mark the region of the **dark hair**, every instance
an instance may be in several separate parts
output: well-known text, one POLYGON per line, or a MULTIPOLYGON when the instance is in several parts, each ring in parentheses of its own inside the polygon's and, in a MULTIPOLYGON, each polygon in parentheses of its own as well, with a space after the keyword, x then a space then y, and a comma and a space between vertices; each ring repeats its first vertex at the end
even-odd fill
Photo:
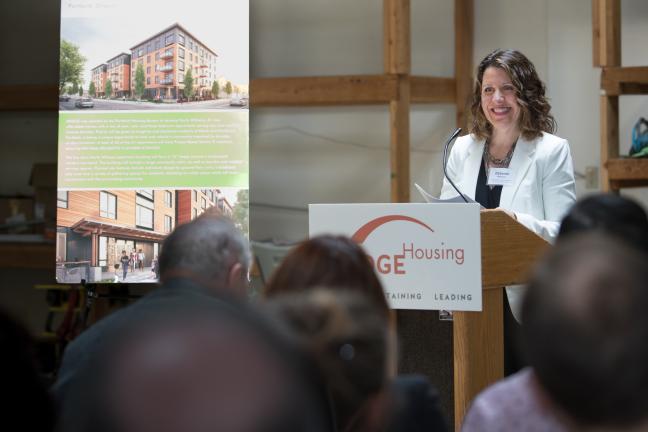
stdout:
POLYGON ((2 402, 3 422, 7 424, 20 425, 21 429, 27 430, 50 431, 54 430, 56 420, 55 407, 39 374, 36 360, 34 343, 30 334, 24 327, 0 309, 0 345, 2 352, 0 359, 0 368, 3 374, 2 389, 6 397, 2 402))
POLYGON ((285 258, 273 274, 264 290, 264 295, 269 298, 282 293, 303 291, 319 286, 326 286, 332 289, 362 292, 377 304, 386 316, 390 310, 386 300, 383 288, 368 258, 362 247, 349 238, 342 236, 322 235, 305 241, 294 248, 285 258))
POLYGON ((485 70, 490 67, 499 68, 506 72, 510 78, 516 90, 517 101, 521 109, 519 124, 521 134, 529 140, 541 136, 542 132, 554 133, 556 126, 556 121, 550 113, 551 107, 545 95, 545 87, 538 75, 532 62, 520 52, 515 50, 503 50, 497 49, 489 54, 482 60, 477 69, 477 78, 475 83, 470 111, 472 120, 471 133, 480 139, 490 138, 492 131, 492 126, 486 118, 481 107, 482 80, 485 70))
POLYGON ((563 218, 557 239, 558 242, 575 234, 590 231, 602 232, 615 237, 648 253, 648 216, 643 208, 634 200, 614 194, 594 194, 581 199, 572 207, 567 215, 563 218))
POLYGON ((292 293, 279 296, 267 303, 268 310, 280 320, 284 321, 294 333, 298 344, 313 360, 320 372, 323 385, 330 396, 333 415, 339 431, 362 430, 368 414, 365 409, 371 397, 380 393, 387 381, 387 342, 388 324, 381 310, 362 293, 349 291, 343 293, 325 286, 300 293, 292 293))
POLYGON ((157 430, 162 422, 168 430, 219 430, 273 432, 330 430, 327 406, 309 360, 296 349, 280 324, 243 306, 208 297, 187 299, 181 307, 159 307, 120 323, 105 336, 92 361, 83 365, 66 398, 73 409, 66 410, 59 429, 68 432, 112 432, 126 430, 157 430))
POLYGON ((612 237, 591 233, 576 235, 558 243, 535 270, 523 306, 523 319, 522 334, 529 362, 533 366, 539 381, 554 402, 559 406, 580 426, 628 426, 645 421, 648 417, 648 327, 648 268, 646 264, 648 256, 612 237))
POLYGON ((227 276, 230 266, 238 262, 242 264, 246 270, 249 266, 250 256, 248 242, 231 220, 225 217, 205 214, 188 223, 180 225, 165 239, 158 261, 160 270, 161 278, 164 279, 167 272, 174 271, 180 271, 188 273, 205 280, 220 280, 227 276))

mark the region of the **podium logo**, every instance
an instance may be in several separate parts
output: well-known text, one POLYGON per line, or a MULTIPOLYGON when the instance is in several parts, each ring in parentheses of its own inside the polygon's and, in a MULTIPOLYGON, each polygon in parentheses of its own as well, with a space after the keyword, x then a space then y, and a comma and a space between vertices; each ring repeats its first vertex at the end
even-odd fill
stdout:
MULTIPOLYGON (((377 257, 369 256, 372 265, 379 273, 383 274, 406 275, 405 263, 409 260, 448 261, 453 261, 458 265, 463 265, 464 261, 464 248, 448 248, 442 241, 440 247, 417 247, 413 241, 403 242, 398 246, 402 246, 400 254, 379 253, 377 257)), ((380 227, 391 222, 398 221, 405 222, 417 225, 432 233, 436 232, 429 225, 413 217, 402 215, 386 215, 374 219, 366 223, 357 230, 351 237, 355 241, 359 244, 363 244, 370 235, 380 227)))

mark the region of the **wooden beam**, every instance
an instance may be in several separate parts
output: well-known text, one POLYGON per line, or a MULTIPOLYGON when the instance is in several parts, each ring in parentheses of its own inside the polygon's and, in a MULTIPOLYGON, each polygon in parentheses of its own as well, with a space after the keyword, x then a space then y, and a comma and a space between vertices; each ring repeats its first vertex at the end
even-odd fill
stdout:
POLYGON ((621 9, 620 0, 592 0, 593 38, 593 64, 600 67, 617 66, 621 66, 621 9))
POLYGON ((463 420, 474 397, 487 386, 503 378, 504 373, 503 324, 503 294, 501 287, 497 289, 483 290, 482 295, 482 312, 454 312, 453 319, 454 382, 455 416, 455 431, 460 431, 463 420))
POLYGON ((454 20, 455 38, 455 75, 456 97, 456 126, 466 129, 467 125, 470 101, 473 85, 473 64, 472 66, 473 48, 474 10, 474 0, 455 0, 454 20))
POLYGON ((257 107, 270 106, 311 106, 334 105, 385 104, 397 98, 398 77, 391 75, 352 75, 347 76, 292 77, 282 78, 263 78, 252 80, 250 88, 251 106, 257 107))
POLYGON ((39 85, 6 85, 0 86, 0 111, 53 111, 58 110, 58 89, 56 85, 37 84, 39 85))
POLYGON ((409 73, 411 68, 410 53, 410 0, 384 0, 383 8, 384 26, 384 60, 385 74, 397 76, 397 90, 396 97, 390 101, 390 171, 391 189, 390 195, 392 202, 409 202, 410 174, 410 145, 409 141, 411 90, 409 73))
POLYGON ((602 95, 600 98, 600 137, 601 141, 600 146, 601 149, 600 162, 602 168, 601 173, 601 188, 603 192, 609 192, 615 190, 619 188, 611 186, 607 166, 609 161, 618 158, 619 154, 619 133, 618 129, 619 119, 619 100, 618 96, 610 96, 602 95))
POLYGON ((384 63, 385 73, 390 74, 409 74, 411 70, 410 47, 410 0, 384 0, 384 27, 383 31, 384 37, 384 63))
POLYGON ((601 74, 601 89, 609 96, 613 96, 625 94, 648 94, 648 67, 644 66, 642 67, 607 67, 602 69, 601 74))
POLYGON ((591 0, 592 24, 592 62, 594 67, 600 67, 600 47, 601 43, 600 40, 601 36, 600 13, 600 0, 591 0))
POLYGON ((456 99, 456 88, 455 79, 451 78, 443 78, 416 76, 410 76, 411 94, 411 103, 454 103, 456 99))
POLYGON ((410 85, 408 76, 399 76, 399 95, 398 99, 390 102, 390 161, 391 171, 390 175, 391 183, 391 202, 410 202, 410 145, 409 141, 410 137, 410 85))

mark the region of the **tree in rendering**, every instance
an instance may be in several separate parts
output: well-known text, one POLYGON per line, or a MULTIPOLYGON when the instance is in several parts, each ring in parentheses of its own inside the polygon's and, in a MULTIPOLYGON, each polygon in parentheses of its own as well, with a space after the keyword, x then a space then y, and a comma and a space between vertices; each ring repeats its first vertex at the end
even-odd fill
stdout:
POLYGON ((225 86, 225 91, 228 96, 228 97, 232 94, 233 90, 233 89, 232 85, 230 81, 227 81, 226 85, 225 86))
POLYGON ((190 99, 193 95, 194 91, 193 84, 194 84, 191 69, 189 68, 186 73, 184 79, 184 94, 187 99, 190 99))
POLYGON ((59 94, 64 91, 66 84, 73 83, 77 83, 82 81, 82 73, 86 58, 82 55, 81 55, 79 47, 63 39, 62 38, 60 48, 60 59, 59 82, 59 94))
POLYGON ((237 201, 234 206, 233 211, 232 217, 235 223, 242 232, 247 236, 249 233, 249 189, 242 189, 237 192, 237 201))
POLYGON ((135 77, 135 85, 134 89, 137 99, 141 99, 142 95, 144 94, 145 88, 145 79, 144 68, 142 64, 138 63, 136 70, 135 77))
POLYGON ((96 88, 94 82, 91 82, 88 89, 88 92, 91 97, 96 97, 96 88))
POLYGON ((77 82, 75 82, 77 81, 73 82, 69 92, 69 94, 73 95, 78 93, 79 90, 79 86, 77 82))
POLYGON ((80 86, 79 87, 78 93, 80 97, 82 97, 84 92, 83 88, 84 87, 80 86))
POLYGON ((110 98, 112 95, 112 84, 110 80, 107 80, 105 86, 105 96, 106 98, 110 98))
POLYGON ((217 81, 214 81, 212 85, 212 90, 211 88, 212 96, 217 100, 220 89, 217 81))

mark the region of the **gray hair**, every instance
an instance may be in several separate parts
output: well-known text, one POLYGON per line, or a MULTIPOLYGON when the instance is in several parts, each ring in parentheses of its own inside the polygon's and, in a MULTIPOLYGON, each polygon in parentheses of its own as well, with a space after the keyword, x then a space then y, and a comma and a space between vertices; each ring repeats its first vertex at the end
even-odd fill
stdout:
POLYGON ((212 281, 225 281, 232 265, 239 262, 247 270, 250 264, 251 258, 248 241, 230 219, 223 216, 204 215, 186 224, 180 225, 167 237, 163 244, 159 260, 160 272, 162 277, 171 272, 179 272, 188 273, 193 276, 212 281))

